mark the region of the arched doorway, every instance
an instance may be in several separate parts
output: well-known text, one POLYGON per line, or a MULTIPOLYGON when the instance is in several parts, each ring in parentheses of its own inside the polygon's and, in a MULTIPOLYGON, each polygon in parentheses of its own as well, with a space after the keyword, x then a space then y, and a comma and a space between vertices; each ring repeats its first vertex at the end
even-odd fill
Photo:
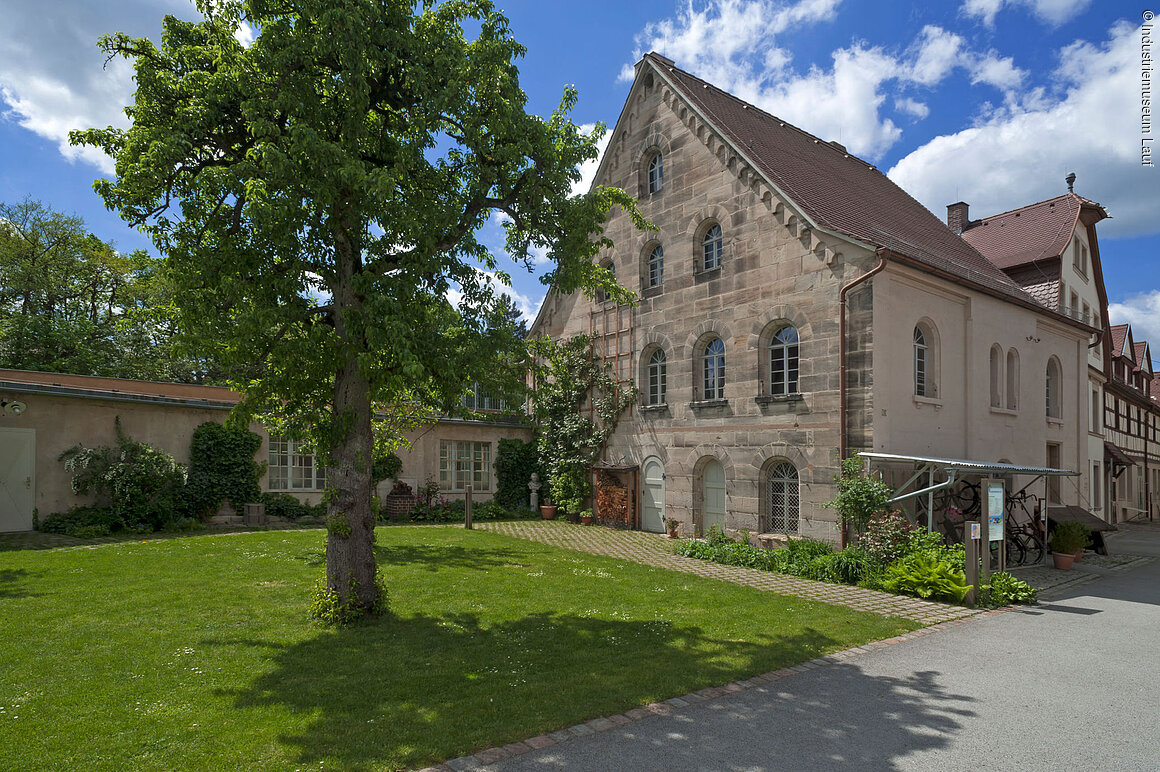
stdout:
POLYGON ((702 529, 705 534, 716 524, 720 530, 724 528, 726 505, 725 473, 722 464, 715 459, 710 459, 702 469, 702 529))
POLYGON ((666 497, 665 486, 664 466, 658 458, 652 456, 643 463, 643 477, 641 519, 641 526, 642 530, 660 533, 665 531, 664 518, 666 497))

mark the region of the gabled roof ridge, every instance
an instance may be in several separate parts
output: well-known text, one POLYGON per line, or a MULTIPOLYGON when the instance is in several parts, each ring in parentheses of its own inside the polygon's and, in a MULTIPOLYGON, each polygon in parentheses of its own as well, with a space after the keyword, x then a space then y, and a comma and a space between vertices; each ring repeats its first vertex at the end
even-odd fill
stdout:
MULTIPOLYGON (((792 130, 829 148, 833 151, 863 164, 875 171, 880 171, 877 166, 847 150, 836 146, 830 140, 826 140, 803 129, 719 87, 691 73, 661 59, 656 64, 683 75, 705 86, 723 96, 780 123, 784 127, 792 130)), ((719 123, 724 123, 719 116, 714 115, 715 120, 719 123)), ((655 52, 651 52, 645 56, 660 57, 655 52)))
POLYGON ((1064 193, 1064 194, 993 214, 972 221, 972 225, 984 222, 1008 215, 1012 215, 1021 212, 1046 204, 1048 204, 1062 200, 1066 200, 1070 197, 1089 203, 1093 203, 1086 200, 1074 193, 1064 193))

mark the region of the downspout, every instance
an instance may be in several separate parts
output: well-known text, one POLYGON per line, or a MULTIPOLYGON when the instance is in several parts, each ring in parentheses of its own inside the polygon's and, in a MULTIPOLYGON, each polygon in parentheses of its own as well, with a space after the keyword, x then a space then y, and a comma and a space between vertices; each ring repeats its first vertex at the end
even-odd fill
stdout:
MULTIPOLYGON (((847 389, 846 296, 851 289, 868 280, 885 268, 886 262, 886 250, 879 247, 876 251, 879 261, 874 268, 843 286, 840 291, 839 334, 839 429, 840 441, 839 470, 847 454, 848 439, 847 434, 847 389)), ((840 548, 844 549, 847 544, 846 528, 839 523, 840 548)))
POLYGON ((846 458, 848 442, 847 429, 847 361, 846 326, 847 293, 856 286, 868 280, 884 269, 886 262, 886 248, 880 248, 876 250, 879 260, 875 267, 842 287, 840 291, 839 346, 839 358, 840 362, 839 375, 840 453, 840 462, 846 458))

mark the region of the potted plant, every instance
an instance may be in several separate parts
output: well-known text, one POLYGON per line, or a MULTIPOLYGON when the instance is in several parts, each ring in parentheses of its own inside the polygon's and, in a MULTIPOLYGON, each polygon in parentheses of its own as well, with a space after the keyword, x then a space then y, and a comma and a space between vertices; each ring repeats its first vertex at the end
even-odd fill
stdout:
POLYGON ((557 514, 557 508, 555 504, 547 503, 540 505, 540 514, 544 520, 552 520, 556 518, 557 514))
POLYGON ((680 521, 673 517, 667 517, 665 522, 668 538, 673 539, 679 538, 680 525, 680 521))
POLYGON ((1076 550, 1082 550, 1090 537, 1090 529, 1082 523, 1066 521, 1057 523, 1052 533, 1050 546, 1052 551, 1053 560, 1056 568, 1062 570, 1070 570, 1075 559, 1076 550))
POLYGON ((580 520, 582 525, 592 525, 594 521, 593 511, 590 509, 584 509, 580 511, 580 520))

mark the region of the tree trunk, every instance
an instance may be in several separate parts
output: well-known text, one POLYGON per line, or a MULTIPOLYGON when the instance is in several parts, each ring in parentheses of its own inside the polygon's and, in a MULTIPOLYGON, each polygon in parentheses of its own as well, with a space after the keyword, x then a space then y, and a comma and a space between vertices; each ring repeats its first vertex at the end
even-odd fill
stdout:
POLYGON ((343 345, 343 361, 336 375, 334 386, 332 428, 327 477, 328 500, 327 587, 338 594, 341 603, 368 613, 374 606, 377 594, 373 548, 372 477, 373 438, 369 382, 358 370, 357 353, 361 349, 358 328, 351 330, 345 311, 357 313, 361 304, 353 285, 360 257, 342 217, 336 217, 341 226, 336 231, 336 278, 333 289, 332 317, 336 335, 343 345))
POLYGON ((345 429, 345 433, 332 444, 327 472, 328 504, 327 587, 337 593, 343 604, 353 603, 368 612, 376 602, 375 565, 373 550, 373 530, 371 462, 373 447, 369 384, 359 372, 353 354, 348 354, 346 361, 336 376, 334 397, 335 423, 345 429), (351 599, 352 587, 357 597, 351 599))

